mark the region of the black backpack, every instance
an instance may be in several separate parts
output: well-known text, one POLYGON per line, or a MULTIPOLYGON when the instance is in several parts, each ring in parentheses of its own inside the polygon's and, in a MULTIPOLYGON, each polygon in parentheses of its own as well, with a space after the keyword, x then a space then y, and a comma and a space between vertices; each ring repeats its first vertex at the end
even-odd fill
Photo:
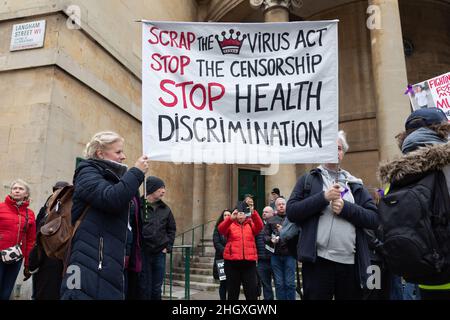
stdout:
POLYGON ((433 285, 450 282, 450 229, 449 225, 450 215, 450 199, 444 174, 440 171, 433 171, 418 175, 410 176, 391 184, 389 193, 380 201, 379 210, 383 239, 382 253, 389 268, 394 274, 402 276, 408 282, 433 285))

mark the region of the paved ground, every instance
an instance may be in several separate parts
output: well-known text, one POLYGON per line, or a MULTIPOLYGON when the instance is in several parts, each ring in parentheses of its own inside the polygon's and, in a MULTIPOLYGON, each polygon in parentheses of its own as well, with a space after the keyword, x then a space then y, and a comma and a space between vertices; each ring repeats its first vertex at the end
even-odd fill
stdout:
MULTIPOLYGON (((203 291, 191 289, 190 292, 190 300, 219 300, 219 294, 218 290, 216 291, 203 291)), ((184 300, 185 296, 185 291, 184 287, 181 287, 173 286, 172 291, 172 299, 175 300, 184 300)), ((169 288, 167 285, 165 294, 163 298, 165 300, 169 300, 169 288)), ((244 300, 245 296, 241 293, 239 300, 244 300)))
MULTIPOLYGON (((190 300, 219 300, 219 295, 218 290, 216 291, 203 291, 191 289, 190 292, 190 300)), ((172 300, 184 300, 185 296, 185 292, 184 287, 176 287, 175 285, 172 289, 172 300)), ((163 298, 163 300, 169 300, 169 287, 167 286, 166 290, 166 294, 163 298)), ((240 300, 245 300, 245 295, 241 292, 239 299, 240 300)), ((300 300, 299 299, 298 293, 296 296, 296 300, 300 300)))

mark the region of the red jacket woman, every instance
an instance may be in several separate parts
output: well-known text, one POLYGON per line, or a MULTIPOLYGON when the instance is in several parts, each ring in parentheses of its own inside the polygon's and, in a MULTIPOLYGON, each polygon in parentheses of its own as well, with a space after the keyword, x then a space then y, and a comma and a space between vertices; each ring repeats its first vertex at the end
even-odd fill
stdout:
MULTIPOLYGON (((0 251, 9 248, 17 244, 21 244, 21 248, 24 259, 24 274, 27 280, 30 275, 28 269, 28 261, 29 253, 34 245, 36 236, 35 217, 34 212, 28 208, 29 203, 28 199, 29 195, 29 188, 27 183, 21 180, 16 180, 11 185, 11 194, 5 197, 5 202, 0 203, 0 251)), ((0 260, 0 300, 8 300, 11 293, 23 260, 7 264, 0 260)))
POLYGON ((263 223, 257 212, 253 210, 251 216, 247 217, 245 212, 251 212, 249 207, 243 202, 239 204, 238 208, 233 211, 232 215, 219 224, 218 231, 227 238, 227 241, 223 255, 225 263, 225 272, 227 279, 228 300, 238 300, 239 296, 241 282, 243 286, 245 296, 247 300, 257 300, 257 286, 256 269, 257 253, 255 237, 263 228, 263 223))
POLYGON ((225 260, 242 260, 257 261, 257 253, 255 237, 263 228, 263 223, 259 215, 256 210, 254 210, 250 219, 245 219, 240 223, 237 218, 233 220, 231 216, 227 218, 218 226, 218 231, 227 238, 227 241, 223 255, 225 260))

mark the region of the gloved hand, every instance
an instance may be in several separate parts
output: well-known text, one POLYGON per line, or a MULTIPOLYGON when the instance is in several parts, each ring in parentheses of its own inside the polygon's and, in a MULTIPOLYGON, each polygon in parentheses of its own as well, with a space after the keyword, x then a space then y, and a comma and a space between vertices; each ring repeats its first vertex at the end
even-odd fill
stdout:
POLYGON ((31 276, 32 274, 30 272, 28 267, 25 267, 23 272, 24 276, 24 277, 23 281, 27 281, 31 276))

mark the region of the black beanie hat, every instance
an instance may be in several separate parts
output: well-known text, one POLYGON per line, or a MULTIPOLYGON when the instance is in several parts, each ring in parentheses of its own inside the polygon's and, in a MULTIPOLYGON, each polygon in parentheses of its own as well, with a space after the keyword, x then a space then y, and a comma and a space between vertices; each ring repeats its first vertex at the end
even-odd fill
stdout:
POLYGON ((149 176, 146 180, 146 195, 147 195, 151 194, 157 190, 162 187, 165 187, 164 181, 161 179, 157 177, 153 176, 149 176))

